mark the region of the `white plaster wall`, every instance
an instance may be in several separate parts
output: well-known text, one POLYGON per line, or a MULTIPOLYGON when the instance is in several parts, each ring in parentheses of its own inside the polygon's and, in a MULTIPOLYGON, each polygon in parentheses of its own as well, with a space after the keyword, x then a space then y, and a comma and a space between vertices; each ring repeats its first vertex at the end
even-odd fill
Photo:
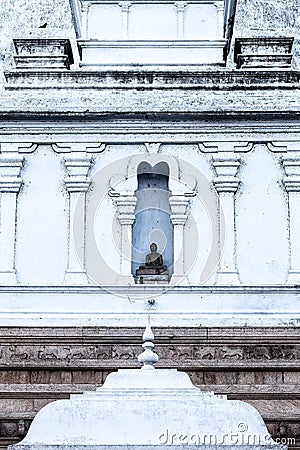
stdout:
POLYGON ((195 4, 190 4, 186 10, 186 13, 184 21, 184 37, 187 39, 200 39, 209 40, 218 39, 218 19, 217 10, 216 6, 217 2, 209 4, 205 3, 195 4))
POLYGON ((122 14, 121 7, 116 3, 113 4, 93 4, 89 7, 88 26, 88 37, 92 39, 122 39, 122 14))
MULTIPOLYGON (((91 188, 88 192, 86 198, 86 264, 87 272, 91 282, 98 285, 107 285, 117 283, 120 275, 121 228, 117 218, 117 209, 115 205, 114 198, 108 195, 108 191, 117 192, 120 190, 119 184, 124 182, 126 178, 130 156, 142 153, 146 153, 146 147, 142 145, 108 145, 103 154, 94 154, 94 164, 90 172, 92 183, 91 188)), ((130 180, 130 185, 137 186, 136 175, 133 180, 130 180)))
POLYGON ((252 152, 243 156, 243 162, 240 172, 241 184, 240 189, 236 196, 236 225, 237 247, 237 265, 239 269, 241 283, 250 285, 273 284, 285 284, 287 275, 289 255, 288 230, 288 213, 287 200, 282 184, 283 172, 279 164, 279 157, 269 152, 263 144, 257 144, 252 152))
MULTIPOLYGON (((180 179, 175 184, 170 177, 170 184, 187 192, 195 191, 195 196, 190 198, 190 210, 185 228, 184 249, 186 273, 189 285, 214 285, 218 259, 218 197, 212 185, 214 173, 210 163, 211 156, 200 153, 196 145, 182 145, 170 144, 161 146, 159 154, 149 156, 144 145, 108 145, 103 153, 94 155, 94 163, 90 172, 92 183, 86 198, 86 268, 92 284, 103 285, 119 283, 121 236, 114 198, 107 195, 110 189, 114 193, 126 189, 132 194, 137 185, 136 174, 132 172, 131 164, 138 164, 141 160, 158 161, 173 157, 179 168, 180 179)), ((280 157, 269 152, 264 145, 255 145, 254 150, 241 156, 242 164, 239 173, 241 184, 236 196, 236 260, 241 282, 247 285, 285 284, 289 262, 288 218, 287 198, 282 185, 282 169, 279 163, 280 157)), ((47 146, 40 146, 34 154, 26 155, 26 163, 22 173, 24 183, 18 198, 16 245, 16 270, 19 284, 62 284, 67 263, 68 239, 68 197, 63 180, 66 175, 61 155, 57 155, 47 146)))
MULTIPOLYGON (((127 18, 127 38, 131 40, 172 40, 177 39, 177 8, 174 2, 150 1, 152 2, 133 2, 128 9, 127 18)), ((183 17, 183 34, 182 39, 195 40, 215 40, 219 38, 218 29, 218 18, 216 2, 198 2, 192 3, 186 2, 183 17)), ((109 40, 122 39, 126 38, 122 32, 122 11, 120 2, 97 3, 92 0, 89 4, 87 35, 89 39, 109 40)), ((221 1, 217 3, 224 4, 221 1)))
POLYGON ((213 172, 210 162, 211 157, 200 153, 197 146, 192 144, 185 145, 165 145, 161 147, 163 151, 177 158, 179 165, 181 178, 180 182, 182 186, 186 185, 185 191, 191 191, 195 190, 195 196, 190 198, 190 202, 188 218, 185 226, 184 247, 185 267, 188 283, 193 285, 214 284, 218 261, 218 209, 217 196, 212 184, 213 172))
POLYGON ((63 282, 67 261, 67 250, 68 240, 67 236, 68 220, 68 196, 64 188, 63 179, 65 174, 60 155, 56 155, 49 146, 40 146, 35 153, 25 156, 26 161, 22 174, 24 182, 18 197, 16 243, 16 266, 18 283, 40 285, 59 284, 63 282))

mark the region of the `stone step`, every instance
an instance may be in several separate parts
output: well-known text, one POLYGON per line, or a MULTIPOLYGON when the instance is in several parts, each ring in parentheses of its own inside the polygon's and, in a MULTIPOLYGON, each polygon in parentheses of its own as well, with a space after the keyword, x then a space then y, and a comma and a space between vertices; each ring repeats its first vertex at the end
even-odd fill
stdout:
POLYGON ((87 384, 0 384, 0 399, 7 399, 44 398, 49 399, 68 398, 70 394, 81 393, 86 390, 95 390, 100 384, 95 385, 87 384))
MULTIPOLYGON (((268 399, 272 400, 291 399, 300 399, 300 384, 287 384, 273 385, 275 384, 252 385, 224 384, 220 385, 212 384, 210 385, 198 385, 199 388, 204 391, 212 391, 217 394, 221 394, 226 395, 227 393, 229 399, 236 400, 241 399, 245 400, 250 399, 268 399)), ((1 390, 0 393, 1 396, 1 390)))

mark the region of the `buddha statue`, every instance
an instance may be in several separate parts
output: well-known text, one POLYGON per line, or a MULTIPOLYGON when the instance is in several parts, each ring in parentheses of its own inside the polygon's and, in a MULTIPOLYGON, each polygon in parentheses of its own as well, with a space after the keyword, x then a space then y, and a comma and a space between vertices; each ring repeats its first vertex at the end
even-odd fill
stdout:
POLYGON ((157 245, 154 243, 153 242, 150 246, 151 253, 147 254, 146 257, 146 266, 157 267, 162 267, 163 265, 163 259, 161 254, 159 253, 157 253, 157 245))
POLYGON ((168 276, 168 270, 167 266, 163 264, 163 258, 161 254, 157 252, 157 243, 151 243, 150 248, 151 253, 147 254, 145 264, 139 267, 136 272, 136 276, 145 278, 150 277, 163 275, 164 276, 168 276))

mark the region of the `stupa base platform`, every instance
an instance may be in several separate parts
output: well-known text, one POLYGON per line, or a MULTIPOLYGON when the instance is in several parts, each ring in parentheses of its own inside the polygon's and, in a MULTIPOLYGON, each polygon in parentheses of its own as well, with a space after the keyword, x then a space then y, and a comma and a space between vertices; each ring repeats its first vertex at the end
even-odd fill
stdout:
MULTIPOLYGON (((8 446, 8 450, 77 450, 162 450, 165 445, 86 445, 82 444, 78 445, 51 445, 31 444, 27 445, 12 446, 8 446)), ((226 445, 225 450, 287 450, 285 446, 276 444, 270 445, 226 445)), ((224 450, 224 449, 224 445, 186 445, 167 445, 168 450, 183 450, 183 448, 187 450, 224 450)))

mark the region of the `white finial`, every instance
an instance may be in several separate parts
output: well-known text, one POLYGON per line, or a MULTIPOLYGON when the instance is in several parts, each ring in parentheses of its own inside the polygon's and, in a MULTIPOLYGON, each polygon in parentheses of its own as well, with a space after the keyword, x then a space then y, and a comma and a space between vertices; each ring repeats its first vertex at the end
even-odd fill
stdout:
POLYGON ((148 315, 148 320, 146 328, 143 335, 143 340, 144 342, 142 346, 144 348, 144 352, 139 355, 138 357, 138 361, 143 364, 143 365, 142 369, 146 369, 149 370, 155 369, 153 365, 154 364, 159 360, 159 358, 157 354, 152 351, 155 345, 152 341, 154 340, 154 335, 151 329, 150 322, 150 315, 148 315))

